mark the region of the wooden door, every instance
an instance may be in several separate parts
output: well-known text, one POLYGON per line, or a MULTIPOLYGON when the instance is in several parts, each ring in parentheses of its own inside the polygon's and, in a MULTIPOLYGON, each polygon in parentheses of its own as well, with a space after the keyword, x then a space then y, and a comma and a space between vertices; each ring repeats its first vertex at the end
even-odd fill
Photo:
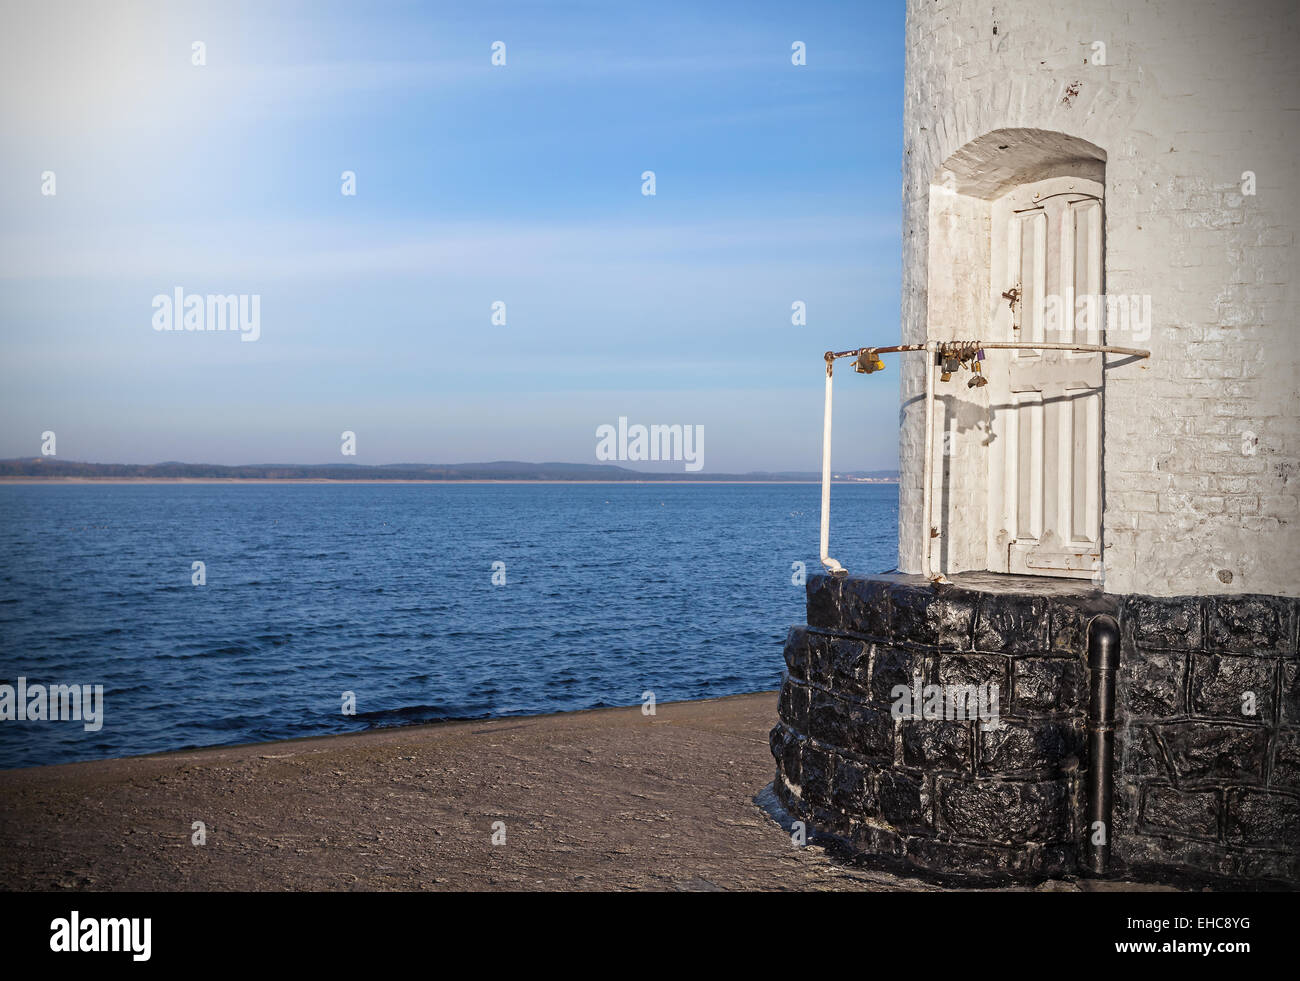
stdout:
MULTIPOLYGON (((996 352, 985 359, 993 416, 988 542, 990 570, 1023 574, 1088 578, 1097 570, 1101 550, 1101 444, 1103 355, 1060 351, 996 352)), ((992 211, 990 339, 1103 344, 1103 188, 1099 183, 1077 178, 1055 178, 1020 185, 995 202, 992 211)))

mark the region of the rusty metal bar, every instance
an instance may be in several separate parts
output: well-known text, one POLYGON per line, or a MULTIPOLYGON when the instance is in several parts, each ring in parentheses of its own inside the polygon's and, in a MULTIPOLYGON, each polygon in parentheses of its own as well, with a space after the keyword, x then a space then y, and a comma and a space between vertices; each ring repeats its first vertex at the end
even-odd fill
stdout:
MULTIPOLYGON (((965 349, 1006 350, 1061 350, 1084 353, 1118 354, 1142 358, 1150 358, 1150 350, 1113 345, 1070 344, 1055 342, 1026 343, 1022 342, 984 342, 977 340, 957 340, 946 342, 934 341, 918 344, 860 348, 841 352, 827 351, 824 356, 826 367, 826 390, 824 414, 820 561, 833 575, 844 576, 848 573, 839 562, 829 556, 829 539, 832 378, 834 362, 842 358, 858 357, 867 352, 877 355, 887 353, 934 352, 965 349)), ((922 573, 930 581, 947 582, 942 572, 934 573, 932 563, 933 526, 932 521, 933 440, 934 359, 927 360, 925 404, 925 456, 923 470, 922 506, 923 514, 922 573)))

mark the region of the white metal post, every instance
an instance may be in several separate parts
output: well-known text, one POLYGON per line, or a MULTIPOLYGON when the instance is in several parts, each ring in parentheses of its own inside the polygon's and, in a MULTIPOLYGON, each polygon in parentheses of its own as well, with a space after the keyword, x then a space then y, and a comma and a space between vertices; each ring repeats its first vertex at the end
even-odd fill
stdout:
POLYGON ((820 560, 823 566, 830 571, 832 575, 845 576, 847 572, 840 563, 828 555, 829 543, 831 458, 833 361, 828 358, 826 362, 826 371, 822 468, 822 487, 820 525, 820 560))

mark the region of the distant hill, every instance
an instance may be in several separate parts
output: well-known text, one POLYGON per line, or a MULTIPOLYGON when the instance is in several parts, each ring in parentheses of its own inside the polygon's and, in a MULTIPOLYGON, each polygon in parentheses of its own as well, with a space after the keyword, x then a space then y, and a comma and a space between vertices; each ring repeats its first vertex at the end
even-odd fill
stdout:
MULTIPOLYGON (((172 462, 153 464, 111 464, 68 461, 47 457, 0 460, 0 478, 202 479, 380 481, 385 480, 453 481, 470 480, 609 481, 699 482, 708 481, 819 481, 819 472, 754 472, 742 474, 722 474, 675 472, 645 472, 608 464, 540 463, 509 461, 456 464, 421 464, 409 463, 369 466, 354 464, 254 464, 234 466, 172 462)), ((890 483, 898 481, 898 471, 838 471, 837 480, 890 483)))

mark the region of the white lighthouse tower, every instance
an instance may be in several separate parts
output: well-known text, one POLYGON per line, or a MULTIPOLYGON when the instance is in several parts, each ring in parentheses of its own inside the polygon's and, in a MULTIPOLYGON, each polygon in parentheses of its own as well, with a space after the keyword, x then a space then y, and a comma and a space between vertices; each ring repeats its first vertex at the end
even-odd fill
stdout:
MULTIPOLYGON (((1049 3, 913 2, 908 11, 904 178, 903 339, 909 341, 961 339, 1090 340, 1150 348, 1150 362, 1101 372, 1098 358, 1025 354, 1001 359, 986 389, 952 386, 942 401, 936 448, 945 477, 934 552, 946 571, 990 569, 1050 576, 1076 574, 1074 556, 1100 546, 1105 591, 1157 595, 1224 593, 1300 594, 1300 319, 1296 278, 1300 268, 1300 154, 1292 118, 1299 84, 1296 7, 1281 0, 1163 4, 1102 0, 1049 3)), ((905 364, 899 569, 920 572, 923 431, 914 398, 923 388, 921 364, 905 364)))
POLYGON ((809 582, 808 626, 791 630, 779 723, 772 733, 779 797, 820 832, 845 839, 864 855, 930 873, 1030 878, 1082 872, 1300 882, 1300 333, 1300 155, 1293 118, 1300 86, 1300 13, 1287 0, 1187 0, 1183 2, 910 0, 907 19, 902 336, 895 366, 903 372, 898 576, 820 576, 809 582), (951 692, 983 684, 999 692, 997 725, 961 716, 961 701, 936 716, 899 712, 896 690, 951 692))

